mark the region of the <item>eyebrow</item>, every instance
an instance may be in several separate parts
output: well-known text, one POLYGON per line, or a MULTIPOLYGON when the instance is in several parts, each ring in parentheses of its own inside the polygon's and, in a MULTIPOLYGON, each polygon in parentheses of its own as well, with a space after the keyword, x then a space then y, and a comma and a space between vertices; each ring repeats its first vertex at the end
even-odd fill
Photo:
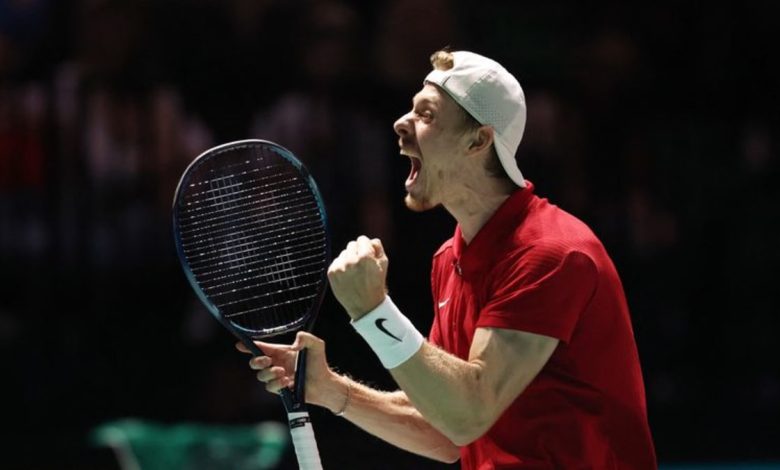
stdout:
POLYGON ((436 104, 431 98, 423 96, 417 95, 415 95, 412 100, 412 103, 413 107, 419 105, 436 105, 436 104))

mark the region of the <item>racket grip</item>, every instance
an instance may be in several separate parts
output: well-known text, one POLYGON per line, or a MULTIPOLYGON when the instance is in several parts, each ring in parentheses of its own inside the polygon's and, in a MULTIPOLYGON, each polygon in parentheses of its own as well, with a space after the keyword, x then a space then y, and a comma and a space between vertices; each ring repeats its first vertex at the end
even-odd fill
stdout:
POLYGON ((300 470, 321 470, 322 466, 315 438, 311 421, 308 412, 304 411, 288 413, 288 419, 293 443, 300 470))

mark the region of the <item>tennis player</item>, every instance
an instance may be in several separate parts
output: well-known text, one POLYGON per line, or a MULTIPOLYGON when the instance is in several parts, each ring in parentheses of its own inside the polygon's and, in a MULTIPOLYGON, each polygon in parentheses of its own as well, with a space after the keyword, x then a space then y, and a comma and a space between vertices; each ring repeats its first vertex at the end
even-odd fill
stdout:
POLYGON ((258 343, 267 355, 252 359, 250 365, 270 392, 291 385, 295 351, 308 347, 307 401, 325 407, 393 445, 437 460, 453 462, 459 459, 463 469, 654 469, 656 461, 647 418, 643 380, 629 314, 620 279, 602 244, 584 223, 534 193, 534 185, 523 178, 514 157, 524 131, 526 115, 524 94, 516 78, 497 62, 473 53, 439 51, 432 56, 433 70, 427 75, 410 111, 395 122, 401 153, 411 159, 411 171, 406 181, 406 206, 417 212, 441 205, 458 221, 454 234, 434 255, 431 278, 435 317, 427 340, 402 313, 385 291, 388 260, 380 241, 362 236, 349 244, 333 262, 328 273, 333 292, 350 317, 353 327, 368 343, 401 388, 394 392, 377 391, 329 369, 323 340, 301 332, 292 346, 258 343))

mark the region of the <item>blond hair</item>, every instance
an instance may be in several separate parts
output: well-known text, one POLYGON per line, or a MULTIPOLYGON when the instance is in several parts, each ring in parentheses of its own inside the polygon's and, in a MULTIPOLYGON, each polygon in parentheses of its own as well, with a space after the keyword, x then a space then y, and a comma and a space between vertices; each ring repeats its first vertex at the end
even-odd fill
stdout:
POLYGON ((430 58, 430 61, 434 69, 439 70, 448 70, 454 67, 454 57, 452 53, 446 49, 442 49, 433 53, 430 58))

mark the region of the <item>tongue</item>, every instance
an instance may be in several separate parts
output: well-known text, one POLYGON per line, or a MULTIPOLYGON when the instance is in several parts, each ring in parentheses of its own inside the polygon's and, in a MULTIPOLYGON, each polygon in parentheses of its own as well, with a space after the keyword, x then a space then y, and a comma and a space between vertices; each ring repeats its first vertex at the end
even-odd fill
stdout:
POLYGON ((421 162, 418 158, 410 157, 411 167, 409 175, 406 182, 407 185, 410 185, 414 183, 421 167, 421 162))

